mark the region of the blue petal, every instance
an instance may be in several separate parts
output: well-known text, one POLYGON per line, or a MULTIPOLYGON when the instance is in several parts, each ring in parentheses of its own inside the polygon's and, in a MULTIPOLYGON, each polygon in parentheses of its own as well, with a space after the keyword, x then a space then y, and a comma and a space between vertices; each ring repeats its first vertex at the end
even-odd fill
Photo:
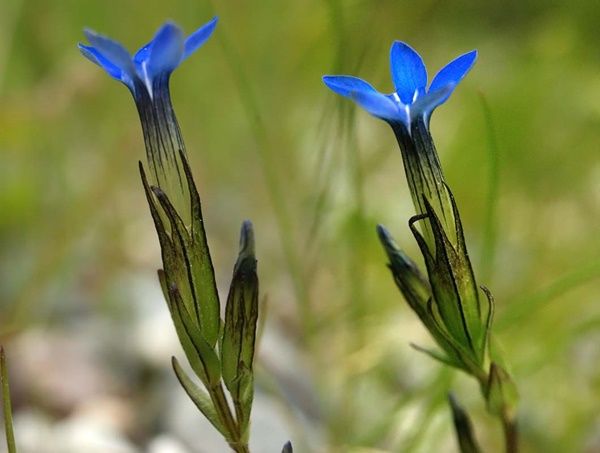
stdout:
POLYGON ((454 83, 450 83, 434 91, 431 91, 424 95, 420 96, 410 108, 410 116, 411 121, 418 117, 423 115, 428 119, 434 109, 445 102, 449 97, 456 86, 454 83))
POLYGON ((100 54, 95 48, 79 43, 78 46, 83 56, 84 56, 89 60, 101 67, 111 76, 116 79, 120 81, 122 80, 122 73, 121 69, 116 66, 109 61, 100 54))
POLYGON ((141 65, 147 61, 149 57, 151 48, 152 48, 153 41, 150 41, 149 43, 139 49, 136 53, 133 58, 133 61, 137 69, 141 68, 141 65))
POLYGON ((86 29, 84 32, 88 40, 95 49, 95 54, 102 57, 102 61, 107 62, 111 65, 118 68, 122 71, 122 78, 125 73, 131 80, 135 75, 135 70, 129 52, 119 43, 102 35, 98 34, 91 30, 86 29))
POLYGON ((147 57, 146 71, 147 71, 146 77, 151 79, 160 74, 172 72, 182 61, 184 49, 184 41, 183 34, 180 28, 172 23, 167 23, 159 29, 149 47, 149 54, 147 57))
POLYGON ((374 116, 386 120, 390 120, 401 121, 405 124, 408 119, 405 112, 400 109, 399 106, 386 96, 380 93, 373 91, 355 91, 350 94, 351 98, 358 104, 374 116))
POLYGON ((343 96, 351 97, 352 93, 361 92, 377 92, 370 84, 359 78, 351 76, 323 76, 322 80, 331 90, 343 96))
POLYGON ((218 17, 215 16, 212 20, 202 26, 188 37, 185 41, 184 53, 182 59, 186 59, 193 53, 210 37, 214 30, 218 21, 218 17))
POLYGON ((457 85, 465 76, 474 64, 477 57, 477 50, 472 51, 458 57, 449 63, 437 73, 432 82, 429 91, 435 91, 451 83, 457 85))
POLYGON ((415 97, 415 91, 419 94, 424 93, 427 82, 427 74, 425 66, 419 54, 407 44, 396 40, 392 45, 390 53, 390 62, 392 78, 397 92, 402 102, 407 105, 411 105, 415 97))

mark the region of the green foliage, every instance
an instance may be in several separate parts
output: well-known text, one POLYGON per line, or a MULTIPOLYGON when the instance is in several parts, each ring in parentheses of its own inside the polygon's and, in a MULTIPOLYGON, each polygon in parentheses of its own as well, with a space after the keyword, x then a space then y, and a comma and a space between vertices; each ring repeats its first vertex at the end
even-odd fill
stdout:
POLYGON ((478 445, 474 435, 472 424, 467 412, 464 409, 456 400, 451 393, 449 396, 449 403, 451 408, 453 421, 458 443, 461 453, 478 453, 481 451, 478 445))
POLYGON ((242 226, 239 256, 235 266, 227 304, 222 338, 218 342, 221 323, 219 311, 219 302, 215 284, 215 277, 205 235, 199 197, 185 155, 180 150, 180 155, 189 188, 192 219, 190 228, 186 227, 165 193, 157 187, 150 187, 141 163, 140 172, 144 188, 161 246, 164 270, 158 270, 158 277, 180 341, 192 369, 205 386, 206 392, 199 388, 186 374, 174 357, 173 368, 183 388, 202 413, 225 438, 232 448, 238 452, 247 451, 250 419, 254 390, 253 363, 256 340, 256 327, 258 319, 258 281, 254 251, 254 235, 251 222, 247 221, 242 226), (235 419, 222 389, 222 382, 228 390, 234 406, 235 419), (166 216, 170 224, 170 230, 166 229, 163 220, 166 216))
MULTIPOLYGON (((458 202, 477 282, 491 287, 497 300, 494 330, 522 396, 523 450, 584 451, 597 433, 598 363, 600 213, 597 200, 600 86, 598 1, 550 2, 535 0, 500 2, 345 2, 338 0, 295 2, 166 2, 123 0, 116 15, 114 3, 98 0, 82 1, 10 0, 0 4, 0 146, 2 153, 0 207, 2 332, 6 345, 37 327, 64 330, 81 320, 107 324, 113 337, 122 337, 136 320, 128 288, 155 267, 159 253, 132 162, 145 156, 134 109, 121 88, 79 57, 73 47, 85 23, 122 39, 131 49, 143 42, 167 16, 189 30, 216 12, 221 18, 214 42, 174 77, 173 97, 189 149, 188 154, 201 195, 214 266, 226 296, 239 220, 252 217, 263 235, 259 243, 262 294, 269 294, 267 332, 282 331, 302 359, 289 366, 290 376, 302 375, 303 386, 281 389, 279 376, 257 370, 256 385, 279 403, 277 417, 289 423, 296 449, 304 452, 313 432, 294 420, 316 420, 319 447, 332 450, 445 451, 453 440, 445 398, 450 385, 460 394, 475 391, 473 383, 449 376, 444 368, 411 351, 408 341, 433 350, 437 345, 418 326, 382 263, 384 258, 372 230, 378 221, 388 226, 406 255, 423 266, 404 221, 413 212, 399 154, 387 129, 324 91, 319 78, 324 73, 355 73, 391 91, 386 51, 392 39, 404 39, 422 52, 435 72, 453 52, 479 49, 478 65, 431 123, 446 177, 458 202), (497 138, 499 186, 495 210, 495 255, 491 264, 484 254, 489 182, 488 124, 478 94, 484 94, 497 138)), ((494 419, 468 405, 485 451, 500 451, 494 419)), ((127 350, 127 367, 103 361, 107 373, 139 373, 144 362, 127 350)), ((153 426, 163 426, 165 410, 145 410, 153 426)), ((47 411, 38 394, 19 407, 47 411)), ((139 399, 120 396, 137 411, 139 399)), ((84 341, 87 332, 72 334, 74 342, 84 341)), ((98 348, 110 348, 110 341, 98 338, 98 348)), ((135 432, 148 429, 140 420, 135 432)))

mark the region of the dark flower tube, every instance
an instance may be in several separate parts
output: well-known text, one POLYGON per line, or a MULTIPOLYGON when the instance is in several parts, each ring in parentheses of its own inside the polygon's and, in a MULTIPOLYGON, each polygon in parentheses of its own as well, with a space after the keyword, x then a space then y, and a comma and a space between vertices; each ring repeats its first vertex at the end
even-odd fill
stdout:
MULTIPOLYGON (((427 71, 420 55, 406 43, 395 41, 392 45, 390 53, 390 64, 392 78, 397 91, 386 95, 377 91, 369 84, 361 79, 351 76, 324 76, 323 80, 330 89, 339 94, 350 98, 373 115, 388 122, 396 135, 402 154, 407 179, 417 214, 425 214, 424 196, 428 199, 440 217, 450 237, 454 237, 454 221, 441 167, 434 144, 429 131, 429 123, 432 112, 440 105, 447 101, 457 85, 472 67, 477 57, 477 51, 471 51, 456 58, 439 71, 427 89, 427 71)), ((426 222, 423 226, 423 233, 428 244, 433 246, 434 241, 430 227, 426 222)))
POLYGON ((218 18, 214 18, 186 38, 180 28, 172 23, 167 23, 161 27, 151 41, 136 52, 133 58, 120 43, 87 29, 85 34, 91 45, 78 44, 83 55, 106 70, 109 75, 125 84, 133 95, 139 115, 142 127, 148 162, 151 168, 150 176, 152 185, 160 187, 167 195, 186 225, 191 223, 189 192, 184 178, 181 156, 186 159, 185 147, 171 101, 169 86, 170 74, 211 36, 218 18))

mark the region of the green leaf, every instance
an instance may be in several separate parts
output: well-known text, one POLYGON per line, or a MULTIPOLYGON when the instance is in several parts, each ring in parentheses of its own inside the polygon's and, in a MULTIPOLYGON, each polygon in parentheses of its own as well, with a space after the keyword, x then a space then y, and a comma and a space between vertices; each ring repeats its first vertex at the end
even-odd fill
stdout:
POLYGON ((426 279, 419 270, 416 264, 401 250, 396 245, 391 235, 384 226, 378 224, 377 229, 379 238, 385 250, 389 260, 388 266, 399 289, 410 306, 417 314, 421 319, 425 315, 427 303, 431 296, 431 287, 426 279))
POLYGON ((221 434, 229 441, 231 440, 227 431, 221 422, 210 398, 207 392, 198 387, 188 376, 182 368, 175 357, 172 357, 172 365, 175 373, 180 383, 190 398, 202 413, 221 434))
POLYGON ((444 324, 437 307, 431 299, 428 303, 428 311, 429 315, 428 319, 434 328, 430 329, 439 345, 443 348, 445 352, 459 364, 459 368, 476 377, 485 379, 486 374, 469 348, 452 337, 444 324))
POLYGON ((159 282, 167 300, 172 319, 181 345, 192 368, 196 374, 208 388, 215 385, 220 381, 220 363, 217 354, 200 333, 198 326, 193 322, 192 315, 186 312, 186 308, 182 301, 177 287, 173 285, 169 288, 165 271, 159 270, 158 273, 159 282))
MULTIPOLYGON (((429 278, 433 293, 435 302, 444 325, 456 342, 462 344, 470 353, 475 361, 482 365, 480 339, 484 330, 480 314, 479 297, 473 276, 469 259, 465 251, 458 247, 461 253, 449 241, 441 223, 428 200, 424 198, 427 214, 413 217, 408 223, 424 256, 429 278), (414 223, 425 219, 429 219, 435 242, 435 254, 433 255, 423 237, 415 227, 414 223)), ((457 234, 460 238, 459 243, 463 240, 458 211, 455 212, 457 234)))
POLYGON ((449 396, 449 401, 452 412, 453 421, 459 447, 461 453, 479 453, 480 449, 477 443, 474 435, 471 421, 467 413, 458 403, 451 393, 449 396))
POLYGON ((205 385, 209 385, 209 379, 204 365, 201 360, 200 356, 187 331, 181 318, 181 309, 177 307, 177 302, 175 299, 173 292, 169 291, 164 270, 159 270, 158 273, 159 282, 168 305, 169 309, 178 337, 189 363, 196 374, 202 381, 205 385))
POLYGON ((189 257, 190 273, 199 307, 204 335, 211 346, 215 346, 219 336, 221 326, 220 311, 220 304, 214 270, 205 231, 201 207, 201 201, 193 179, 192 173, 184 153, 180 150, 180 155, 189 190, 192 214, 191 239, 192 245, 189 257))
POLYGON ((173 252, 173 245, 171 239, 166 231, 163 220, 161 216, 147 179, 142 163, 139 161, 139 170, 144 190, 158 237, 161 248, 163 263, 171 261, 173 252))
POLYGON ((410 342, 410 346, 414 349, 425 354, 434 359, 446 365, 457 368, 461 368, 461 364, 445 355, 442 352, 423 347, 410 342))
POLYGON ((164 263, 169 286, 176 285, 178 288, 188 312, 194 314, 194 322, 203 327, 200 305, 195 292, 195 286, 191 274, 190 254, 193 248, 190 236, 179 214, 178 214, 164 191, 158 187, 152 187, 152 191, 158 200, 167 216, 170 223, 172 232, 173 254, 173 260, 164 263))
POLYGON ((190 317, 184 313, 184 307, 179 294, 177 288, 171 288, 170 292, 174 305, 178 320, 186 335, 190 339, 196 353, 201 363, 204 374, 207 379, 205 385, 212 388, 220 383, 221 375, 221 365, 218 357, 213 347, 207 343, 200 330, 190 317))

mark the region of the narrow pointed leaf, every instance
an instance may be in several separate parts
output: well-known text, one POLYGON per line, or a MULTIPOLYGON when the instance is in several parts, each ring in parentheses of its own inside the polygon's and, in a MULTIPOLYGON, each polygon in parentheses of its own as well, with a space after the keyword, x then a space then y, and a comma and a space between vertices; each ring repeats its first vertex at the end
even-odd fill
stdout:
POLYGON ((473 352, 479 355, 478 347, 483 330, 483 326, 480 317, 478 293, 474 280, 468 256, 458 253, 449 240, 438 217, 428 200, 424 198, 425 205, 435 241, 435 263, 433 267, 428 266, 428 273, 437 305, 443 318, 451 333, 471 348, 473 352))
POLYGON ((197 353, 207 377, 207 386, 212 387, 217 386, 221 378, 221 365, 218 357, 214 349, 208 344, 197 326, 193 321, 190 316, 184 313, 184 307, 176 287, 170 289, 175 307, 182 325, 187 335, 191 341, 197 353))
POLYGON ((199 306, 203 330, 203 334, 211 346, 215 346, 219 337, 219 332, 221 328, 220 305, 214 270, 206 236, 202 214, 200 198, 194 182, 190 167, 184 152, 180 149, 180 158, 185 175, 189 192, 192 215, 191 238, 193 246, 189 255, 189 261, 191 268, 191 277, 199 306))
POLYGON ((449 401, 452 412, 453 421, 459 447, 461 453, 478 453, 481 451, 477 443, 475 438, 471 421, 467 413, 458 403, 451 393, 449 396, 449 401))
POLYGON ((420 346, 413 343, 409 343, 411 347, 416 350, 427 355, 435 360, 440 362, 451 367, 460 368, 460 364, 442 353, 442 352, 420 346))
POLYGON ((172 238, 175 247, 176 257, 176 262, 172 263, 173 269, 166 269, 168 278, 172 278, 180 293, 183 301, 188 311, 195 314, 195 322, 202 326, 202 320, 191 274, 190 254, 192 253, 192 245, 190 236, 181 217, 177 212, 164 191, 158 187, 152 187, 152 191, 158 200, 167 216, 171 226, 172 238))
POLYGON ((142 163, 139 161, 139 170, 144 190, 151 214, 159 240, 163 257, 163 262, 165 262, 165 257, 168 261, 172 259, 172 251, 173 245, 169 236, 167 233, 157 205, 145 173, 142 163))
POLYGON ((392 237, 386 229, 382 225, 378 225, 377 230, 380 240, 389 259, 389 266, 398 287, 413 310, 415 310, 420 317, 425 313, 427 302, 431 296, 431 288, 425 277, 422 275, 417 266, 404 252, 397 247, 392 237))
POLYGON ((190 398, 202 413, 219 432, 228 440, 230 440, 228 432, 220 420, 208 393, 196 385, 183 369, 175 357, 172 357, 172 365, 175 373, 180 383, 190 398))
POLYGON ((185 327, 181 317, 181 309, 177 307, 177 302, 174 298, 173 292, 168 290, 166 277, 163 271, 159 271, 159 280, 168 303, 169 309, 178 337, 180 343, 184 351, 190 365, 196 374, 206 386, 210 385, 207 371, 193 342, 185 327))

